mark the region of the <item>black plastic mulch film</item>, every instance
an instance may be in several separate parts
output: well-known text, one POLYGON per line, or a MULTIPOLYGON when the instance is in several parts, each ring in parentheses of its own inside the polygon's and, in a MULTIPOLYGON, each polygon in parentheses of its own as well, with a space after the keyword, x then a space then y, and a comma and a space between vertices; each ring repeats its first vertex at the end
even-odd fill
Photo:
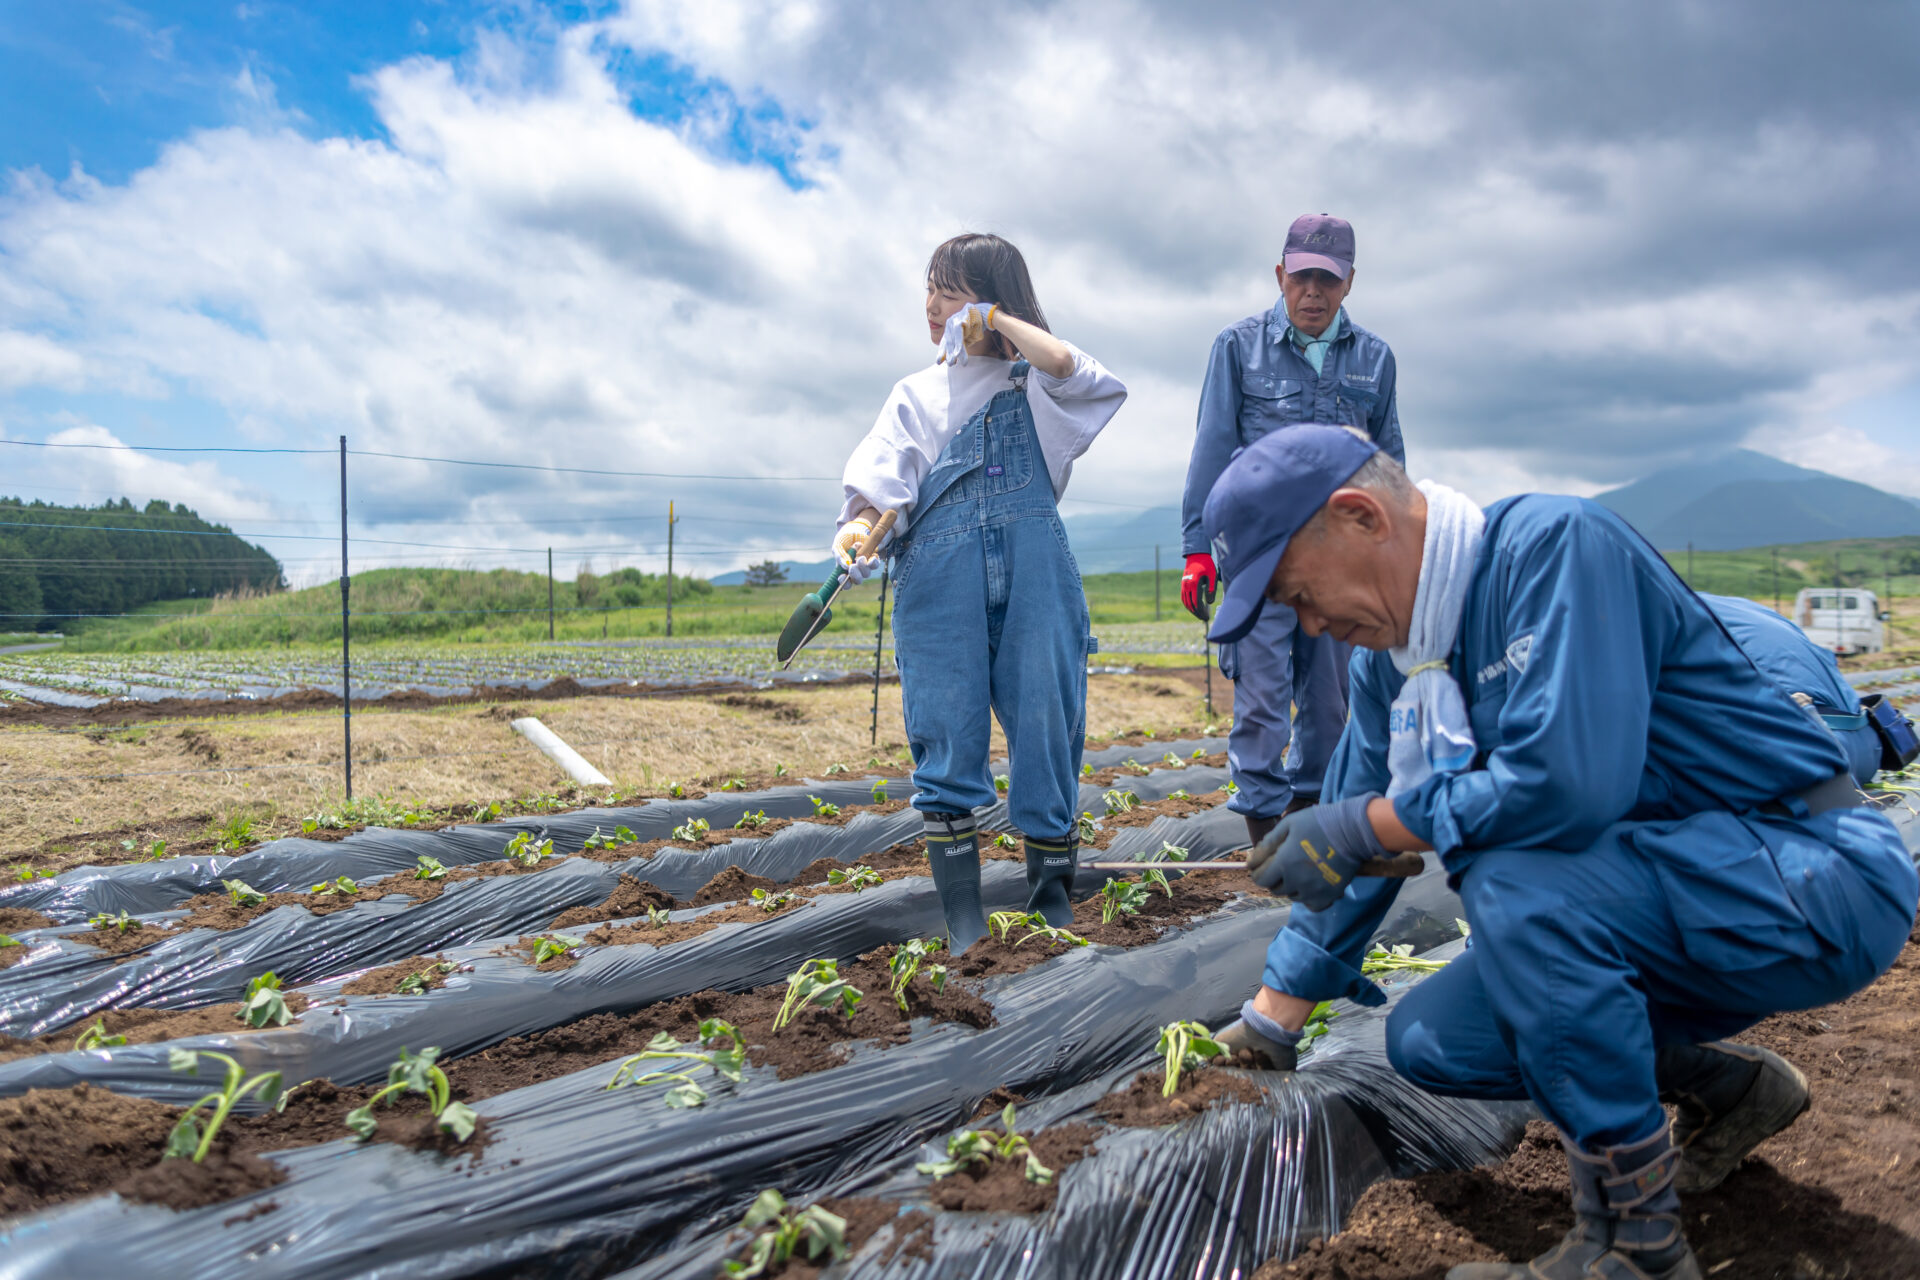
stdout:
MULTIPOLYGON (((772 880, 787 881, 821 856, 849 862, 918 836, 921 820, 912 810, 887 815, 859 814, 843 826, 799 823, 761 839, 741 839, 708 849, 662 851, 653 858, 604 863, 575 857, 537 875, 463 881, 424 903, 400 895, 318 917, 294 905, 273 910, 235 931, 188 930, 129 957, 114 957, 59 935, 87 932, 85 924, 18 935, 35 950, 0 974, 0 1032, 25 1039, 54 1031, 110 1008, 188 1008, 240 999, 251 977, 272 970, 289 986, 329 979, 420 954, 537 932, 568 908, 597 904, 613 892, 624 873, 685 899, 730 865, 772 880)), ((606 833, 623 824, 645 839, 635 821, 654 827, 689 820, 681 804, 712 805, 709 799, 627 809, 597 809, 555 817, 537 828, 468 828, 450 834, 470 839, 485 832, 491 844, 484 857, 498 860, 510 836, 523 829, 553 837, 557 854, 577 850, 596 827, 606 833)), ((389 875, 412 870, 418 855, 441 856, 450 832, 378 831, 360 835, 360 849, 377 848, 389 875)), ((734 822, 740 809, 768 809, 783 801, 811 814, 809 794, 850 804, 867 800, 870 786, 864 781, 724 798, 724 821, 734 822)), ((1124 785, 1145 800, 1161 799, 1182 786, 1212 790, 1226 778, 1223 770, 1191 765, 1127 779, 1124 785)), ((339 875, 338 864, 314 866, 303 848, 297 888, 339 875)), ((348 845, 288 840, 245 856, 264 859, 286 844, 339 850, 348 845)), ((981 812, 983 826, 1004 827, 1008 821, 1004 802, 981 812)), ((1082 805, 1102 812, 1100 788, 1082 787, 1082 805)), ((178 919, 178 913, 157 911, 146 919, 178 919)))

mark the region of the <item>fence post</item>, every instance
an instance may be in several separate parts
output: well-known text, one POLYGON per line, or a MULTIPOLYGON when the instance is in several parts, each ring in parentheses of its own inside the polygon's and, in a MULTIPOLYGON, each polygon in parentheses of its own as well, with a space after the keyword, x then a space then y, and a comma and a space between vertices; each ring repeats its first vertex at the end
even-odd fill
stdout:
POLYGON ((674 526, 677 522, 674 513, 674 503, 670 500, 669 513, 665 634, 669 639, 673 636, 672 604, 673 576, 673 552, 674 526))
POLYGON ((1155 621, 1161 620, 1161 547, 1156 544, 1155 549, 1154 587, 1155 607, 1155 621))
POLYGON ((881 576, 881 587, 876 626, 876 644, 874 664, 872 712, 870 743, 877 747, 877 725, 886 599, 890 575, 884 571, 881 576))
POLYGON ((345 795, 350 803, 353 797, 351 719, 351 706, 349 578, 348 571, 347 438, 343 435, 339 436, 340 462, 341 572, 340 580, 342 631, 343 722, 345 795))
POLYGON ((552 549, 550 546, 547 550, 547 564, 549 584, 549 638, 551 642, 555 639, 554 613, 555 605, 553 569, 552 549))

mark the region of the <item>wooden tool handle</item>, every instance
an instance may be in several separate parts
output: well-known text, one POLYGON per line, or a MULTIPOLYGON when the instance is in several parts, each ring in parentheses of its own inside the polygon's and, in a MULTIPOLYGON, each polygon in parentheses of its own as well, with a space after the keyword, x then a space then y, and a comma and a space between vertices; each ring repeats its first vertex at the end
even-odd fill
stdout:
POLYGON ((1358 874, 1365 876, 1397 878, 1411 877, 1420 874, 1424 867, 1424 858, 1419 853, 1403 852, 1384 859, 1380 858, 1369 859, 1362 863, 1358 874))
POLYGON ((891 530, 897 520, 899 513, 897 509, 889 509, 879 517, 870 533, 861 543, 856 550, 857 558, 866 558, 874 555, 881 542, 891 530))

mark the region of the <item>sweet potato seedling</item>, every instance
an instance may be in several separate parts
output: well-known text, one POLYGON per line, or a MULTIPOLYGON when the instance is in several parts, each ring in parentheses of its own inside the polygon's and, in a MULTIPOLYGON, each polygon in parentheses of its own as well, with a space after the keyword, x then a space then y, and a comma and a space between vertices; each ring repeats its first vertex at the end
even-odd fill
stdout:
POLYGON ((1197 1069, 1206 1060, 1227 1055, 1226 1048, 1213 1039, 1208 1028, 1196 1022, 1176 1021, 1162 1028, 1159 1034, 1158 1051, 1163 1054, 1165 1066, 1163 1097, 1172 1097, 1176 1093, 1182 1071, 1197 1069))
POLYGON ((1039 912, 1004 911, 993 913, 988 919, 990 931, 996 932, 1003 942, 1007 941, 1012 927, 1025 926, 1029 931, 1014 946, 1021 946, 1038 937, 1050 944, 1058 943, 1075 946, 1090 946, 1088 939, 1064 929, 1050 926, 1039 912))
POLYGON ((710 821, 702 818, 693 818, 686 823, 676 827, 670 833, 671 840, 698 843, 711 829, 710 821))
POLYGON ((550 959, 563 957, 582 944, 581 938, 558 934, 552 934, 541 937, 538 941, 533 956, 533 964, 538 965, 550 959))
POLYGON ((262 1103, 272 1106, 276 1112, 283 1111, 288 1097, 281 1089, 282 1077, 278 1071, 247 1077, 241 1065, 228 1055, 207 1051, 188 1051, 175 1048, 169 1051, 170 1070, 196 1075, 200 1058, 210 1058, 224 1066, 224 1080, 221 1088, 204 1096, 186 1109, 168 1136, 163 1158, 189 1158, 195 1163, 203 1163, 215 1137, 236 1104, 250 1094, 257 1094, 262 1103), (212 1106, 205 1129, 201 1130, 196 1118, 201 1108, 212 1106))
POLYGON ((718 790, 725 792, 742 791, 748 787, 744 777, 735 776, 730 778, 719 786, 718 790))
POLYGON ((682 783, 676 781, 668 784, 667 793, 670 797, 676 799, 685 798, 685 789, 682 783))
POLYGON ((1182 788, 1176 790, 1169 794, 1168 799, 1173 800, 1180 800, 1191 799, 1191 793, 1182 788))
POLYGON ((546 838, 534 843, 531 832, 521 831, 508 842, 503 851, 506 860, 525 868, 537 866, 542 860, 552 855, 553 847, 551 838, 546 838))
MULTIPOLYGON (((938 937, 923 939, 911 939, 899 946, 889 961, 891 991, 898 1006, 904 1013, 909 1007, 905 992, 908 985, 932 955, 944 949, 946 940, 938 937)), ((945 965, 927 964, 930 984, 937 993, 943 990, 947 972, 945 965)))
POLYGON ((1137 794, 1129 790, 1114 789, 1104 792, 1102 797, 1106 807, 1107 816, 1116 816, 1130 811, 1138 806, 1140 802, 1137 794))
POLYGON ((441 961, 425 970, 412 973, 403 978, 396 986, 396 994, 425 994, 430 988, 429 983, 435 973, 444 974, 453 972, 458 966, 453 961, 441 961))
POLYGON ((1095 769, 1093 765, 1089 763, 1082 763, 1081 773, 1083 777, 1090 777, 1095 773, 1095 769))
POLYGON ((792 891, 784 890, 771 892, 763 888, 756 888, 751 891, 750 901, 769 914, 775 913, 798 900, 798 895, 792 891))
POLYGON ((1149 897, 1149 891, 1139 882, 1108 878, 1101 891, 1102 924, 1110 923, 1121 914, 1133 915, 1138 913, 1149 897))
POLYGON ((390 1066, 388 1083, 362 1105, 347 1114, 345 1123, 359 1141, 371 1137, 378 1127, 372 1108, 377 1104, 390 1105, 390 1097, 403 1092, 419 1093, 427 1097, 430 1111, 439 1129, 463 1142, 471 1136, 478 1119, 477 1114, 465 1104, 452 1100, 450 1083, 444 1071, 434 1064, 441 1051, 438 1047, 430 1047, 415 1055, 402 1048, 398 1060, 390 1066))
POLYGON ((649 905, 644 910, 649 927, 656 928, 665 926, 670 921, 670 909, 661 907, 649 905))
POLYGON ((644 1051, 623 1061, 606 1089, 674 1082, 664 1097, 665 1106, 674 1109, 702 1106, 709 1094, 690 1074, 691 1067, 705 1065, 718 1075, 736 1084, 742 1082, 746 1048, 736 1027, 722 1019, 712 1018, 701 1021, 697 1041, 683 1045, 669 1032, 659 1032, 644 1051), (645 1062, 681 1062, 689 1065, 679 1070, 666 1069, 639 1074, 638 1064, 645 1062), (723 1039, 728 1047, 723 1049, 711 1047, 723 1039))
POLYGON ((780 1268, 800 1254, 804 1246, 808 1260, 819 1259, 824 1253, 831 1261, 847 1257, 846 1220, 816 1205, 789 1215, 787 1202, 776 1190, 763 1190, 740 1223, 744 1230, 758 1233, 751 1242, 746 1259, 729 1259, 724 1265, 725 1274, 742 1280, 762 1276, 780 1268))
POLYGON ((1187 763, 1179 757, 1176 753, 1169 751, 1163 755, 1163 762, 1172 768, 1183 768, 1187 767, 1187 763))
POLYGON ((1083 811, 1076 823, 1076 833, 1080 840, 1089 842, 1097 838, 1100 830, 1099 825, 1090 812, 1083 811))
POLYGON ((503 810, 499 801, 495 801, 485 804, 475 804, 469 813, 469 821, 475 823, 484 823, 498 819, 501 815, 503 810))
POLYGON ((1207 753, 1204 748, 1197 748, 1190 754, 1190 759, 1197 760, 1204 759, 1207 753))
POLYGON ((1189 860, 1191 850, 1163 841, 1161 849, 1152 853, 1143 852, 1135 854, 1135 862, 1184 862, 1189 860))
POLYGON ((837 869, 831 870, 826 874, 830 885, 851 887, 857 893, 865 888, 878 886, 884 883, 880 873, 871 867, 861 864, 845 870, 837 869))
POLYGON ((95 1023, 85 1029, 76 1040, 74 1044, 74 1051, 81 1052, 97 1049, 124 1046, 129 1043, 126 1035, 110 1035, 105 1032, 104 1019, 96 1019, 95 1023))
POLYGON ((1412 954, 1412 944, 1399 944, 1390 950, 1376 947, 1369 951, 1362 961, 1361 972, 1368 977, 1397 972, 1434 973, 1445 967, 1446 961, 1415 958, 1412 954))
POLYGON ((839 805, 825 802, 822 798, 809 795, 808 799, 813 809, 814 816, 820 818, 831 818, 839 816, 841 810, 839 805))
POLYGON ((1317 1004, 1310 1012, 1302 1031, 1302 1037, 1296 1047, 1296 1052, 1303 1054, 1308 1051, 1313 1042, 1328 1032, 1328 1022, 1337 1015, 1330 1001, 1324 1001, 1317 1004))
POLYGON ((339 895, 344 896, 358 894, 358 883, 343 874, 331 882, 324 882, 311 886, 309 892, 314 895, 339 895))
POLYGON ((624 825, 619 825, 611 835, 604 835, 597 825, 593 832, 583 843, 582 850, 594 850, 606 848, 614 848, 638 842, 638 836, 624 825))
POLYGON ((976 1164, 986 1164, 995 1159, 1008 1160, 1023 1159, 1025 1163, 1024 1175, 1027 1181, 1041 1185, 1051 1184, 1055 1176, 1054 1172, 1039 1161, 1026 1137, 1018 1132, 1016 1126, 1016 1107, 1009 1102, 1001 1114, 1004 1133, 996 1135, 989 1131, 969 1130, 950 1135, 947 1141, 947 1160, 916 1163, 916 1171, 937 1181, 976 1164))
POLYGON ((766 826, 769 820, 764 810, 759 811, 743 811, 742 816, 735 825, 738 829, 753 830, 766 826))
POLYGON ((417 855, 414 879, 431 881, 444 879, 448 869, 438 860, 427 855, 417 855))
POLYGON ((142 923, 124 910, 114 913, 99 913, 89 918, 88 922, 94 929, 103 931, 113 930, 123 934, 142 927, 142 923))
POLYGON ((831 1011, 837 1009, 850 1021, 864 994, 839 975, 836 960, 816 958, 808 961, 789 978, 785 997, 774 1021, 773 1029, 776 1033, 789 1023, 809 1004, 831 1011))
POLYGON ((848 772, 848 767, 845 763, 836 762, 829 764, 824 773, 828 776, 840 774, 844 774, 848 772))
POLYGON ((995 837, 991 843, 992 847, 1011 849, 1018 848, 1019 842, 1012 834, 1003 832, 995 837))
POLYGON ((993 781, 996 792, 1000 794, 1007 794, 1010 788, 1010 776, 1003 774, 1001 775, 995 775, 993 781))
POLYGON ((877 805, 886 803, 888 799, 888 791, 886 779, 882 779, 875 782, 870 793, 870 799, 872 803, 877 805))
POLYGON ((1141 881, 1143 885, 1160 888, 1168 899, 1172 897, 1171 885, 1165 874, 1156 868, 1149 867, 1142 872, 1141 881))
POLYGON ((242 1006, 235 1016, 249 1027, 260 1028, 270 1025, 285 1026, 293 1019, 281 990, 281 982, 273 971, 269 971, 252 978, 249 982, 242 1006))
POLYGON ((17 872, 16 879, 20 881, 30 881, 36 878, 52 878, 57 874, 51 869, 36 869, 23 867, 17 872))

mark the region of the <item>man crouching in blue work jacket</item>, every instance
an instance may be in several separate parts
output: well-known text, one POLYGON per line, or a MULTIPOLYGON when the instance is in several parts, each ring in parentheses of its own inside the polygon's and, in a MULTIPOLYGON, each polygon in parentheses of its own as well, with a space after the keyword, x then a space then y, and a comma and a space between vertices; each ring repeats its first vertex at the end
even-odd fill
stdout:
POLYGON ((1449 1279, 1701 1276, 1680 1226, 1678 1192, 1717 1186, 1760 1141, 1791 1124, 1809 1103, 1804 1076, 1768 1051, 1722 1041, 1772 1013, 1835 1002, 1864 988, 1896 959, 1913 923, 1920 881, 1892 823, 1861 800, 1835 736, 1747 657, 1713 614, 1626 523, 1588 500, 1528 494, 1481 509, 1443 485, 1415 485, 1373 443, 1342 428, 1309 426, 1274 434, 1245 449, 1226 469, 1206 502, 1205 523, 1228 583, 1211 637, 1232 641, 1272 602, 1296 612, 1303 630, 1355 643, 1350 721, 1331 764, 1321 804, 1285 818, 1248 858, 1255 881, 1300 905, 1268 953, 1263 987, 1221 1038, 1290 1066, 1307 1011, 1320 999, 1384 1002, 1358 965, 1400 882, 1355 878, 1365 860, 1403 851, 1437 851, 1473 927, 1469 949, 1402 997, 1387 1020, 1387 1053, 1398 1072, 1434 1094, 1531 1101, 1559 1128, 1572 1170, 1576 1227, 1532 1265, 1464 1264, 1449 1279), (1679 1108, 1671 1133, 1662 1100, 1679 1108))

